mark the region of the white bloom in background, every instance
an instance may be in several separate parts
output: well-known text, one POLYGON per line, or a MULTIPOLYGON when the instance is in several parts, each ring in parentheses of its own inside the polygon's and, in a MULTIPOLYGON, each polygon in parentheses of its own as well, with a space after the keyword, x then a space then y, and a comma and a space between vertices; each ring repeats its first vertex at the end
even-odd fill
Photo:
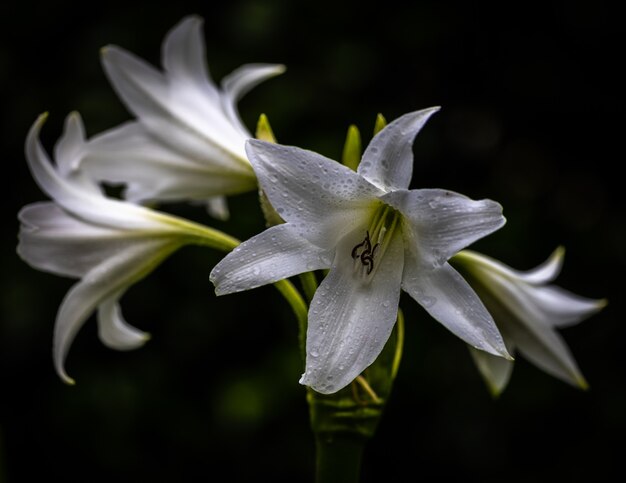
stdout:
POLYGON ((396 320, 401 289, 405 290, 437 320, 469 344, 493 354, 510 357, 491 317, 473 290, 447 262, 450 257, 476 240, 500 228, 505 221, 499 204, 490 200, 474 201, 459 194, 437 189, 408 190, 413 168, 413 139, 437 107, 403 115, 377 134, 367 148, 356 172, 332 160, 310 151, 253 140, 248 141, 247 152, 263 190, 276 210, 287 223, 272 227, 245 242, 224 258, 210 274, 218 295, 250 289, 308 271, 331 269, 315 294, 310 307, 306 347, 306 370, 300 382, 322 393, 333 393, 347 385, 376 359, 388 338, 396 320))
POLYGON ((227 217, 222 197, 256 189, 256 179, 245 152, 245 141, 252 136, 241 121, 236 106, 239 99, 257 84, 284 71, 283 65, 254 64, 244 65, 223 79, 219 89, 211 80, 206 62, 202 31, 203 20, 195 15, 185 18, 168 33, 162 45, 163 72, 116 45, 102 48, 103 66, 112 85, 126 106, 138 118, 90 139, 81 166, 95 180, 127 184, 125 198, 134 202, 196 200, 209 201, 215 215, 227 217))
POLYGON ((41 270, 80 279, 67 293, 58 312, 55 325, 53 350, 55 368, 65 382, 74 383, 64 370, 65 357, 76 334, 88 317, 97 309, 98 315, 99 336, 105 345, 122 350, 130 349, 143 345, 148 335, 127 324, 122 317, 118 301, 130 286, 150 273, 158 264, 175 250, 188 243, 198 243, 228 249, 237 244, 216 236, 207 228, 130 203, 105 197, 98 186, 76 169, 85 148, 84 130, 79 114, 73 113, 67 117, 63 135, 55 147, 56 170, 37 138, 46 116, 40 116, 31 129, 26 140, 26 155, 29 167, 38 185, 55 201, 32 203, 19 212, 20 226, 18 253, 30 265, 41 270))
MULTIPOLYGON (((560 274, 565 250, 558 248, 545 263, 530 271, 520 272, 484 255, 467 250, 462 251, 454 257, 453 261, 471 285, 477 292, 494 318, 497 325, 504 338, 508 350, 513 354, 518 351, 531 362, 549 374, 575 386, 586 388, 587 384, 566 344, 556 330, 576 324, 606 306, 606 300, 596 300, 580 297, 550 283, 560 274)), ((470 348, 475 361, 491 392, 495 395, 502 393, 510 378, 514 363, 470 348)))

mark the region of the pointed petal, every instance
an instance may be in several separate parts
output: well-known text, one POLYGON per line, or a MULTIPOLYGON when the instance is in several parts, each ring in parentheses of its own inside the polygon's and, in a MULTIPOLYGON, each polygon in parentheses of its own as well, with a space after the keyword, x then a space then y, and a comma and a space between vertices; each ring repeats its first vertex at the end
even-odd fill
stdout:
POLYGON ((101 303, 98 308, 98 331, 100 340, 107 346, 113 349, 120 350, 131 350, 143 346, 150 339, 150 335, 129 325, 123 318, 119 304, 116 302, 123 293, 119 293, 101 303))
POLYGON ((493 232, 503 226, 505 222, 500 204, 490 200, 475 201, 457 193, 436 189, 425 189, 423 190, 399 190, 385 195, 381 199, 404 214, 405 220, 413 232, 412 237, 419 242, 419 254, 424 263, 434 266, 441 265, 460 250, 477 240, 493 232))
POLYGON ((551 282, 560 274, 562 268, 565 251, 564 247, 558 247, 544 263, 533 269, 525 272, 521 272, 511 269, 512 273, 529 284, 543 284, 551 282))
POLYGON ((228 206, 227 200, 225 196, 215 196, 210 198, 205 201, 206 205, 206 209, 210 216, 219 220, 224 221, 228 220, 230 216, 230 212, 228 206))
POLYGON ((215 266, 210 275, 210 280, 216 285, 216 294, 221 295, 250 289, 278 281, 301 273, 330 267, 330 256, 327 252, 312 245, 298 234, 296 229, 291 225, 283 224, 268 229, 238 246, 215 266))
POLYGON ((169 83, 162 73, 138 57, 122 48, 113 45, 109 45, 101 50, 101 57, 103 69, 116 92, 130 111, 137 116, 159 116, 164 114, 165 110, 164 104, 169 98, 169 83))
POLYGON ((464 250, 460 256, 461 259, 466 259, 471 265, 476 267, 487 273, 491 272, 499 274, 507 278, 534 285, 545 284, 554 280, 559 274, 561 270, 565 251, 563 247, 558 247, 544 263, 533 269, 528 271, 522 271, 516 270, 495 259, 480 253, 469 250, 464 250))
POLYGON ((73 286, 66 295, 57 314, 54 333, 53 352, 55 367, 61 378, 66 382, 72 384, 73 380, 65 373, 64 362, 68 351, 77 333, 87 319, 99 305, 117 294, 122 293, 125 289, 151 272, 165 258, 181 245, 166 239, 154 239, 139 242, 119 252, 87 273, 82 280, 73 286))
POLYGON ((81 117, 78 112, 73 112, 66 117, 63 135, 61 136, 54 149, 54 155, 59 172, 62 176, 66 177, 73 171, 77 170, 80 165, 80 161, 85 141, 85 132, 81 117))
POLYGON ((301 234, 313 243, 326 248, 334 247, 340 238, 362 224, 373 203, 378 203, 376 197, 382 193, 356 173, 343 165, 311 151, 255 140, 249 140, 246 148, 260 184, 278 214, 287 221, 298 227, 301 234))
POLYGON ((219 100, 219 92, 211 80, 207 66, 203 32, 203 19, 196 15, 191 15, 182 19, 167 35, 162 46, 162 60, 165 71, 176 81, 193 84, 198 87, 217 104, 219 100))
POLYGON ((43 202, 28 205, 21 210, 18 216, 21 222, 17 251, 21 258, 37 269, 49 272, 79 278, 99 263, 113 255, 129 242, 126 235, 122 232, 90 225, 68 214, 52 202, 43 202))
MULTIPOLYGON (((498 261, 472 251, 464 250, 454 259, 469 271, 468 276, 474 277, 517 317, 521 321, 532 320, 546 327, 566 327, 577 323, 602 309, 606 304, 606 300, 598 300, 582 297, 554 285, 529 284, 525 276, 529 272, 518 272, 498 261)), ((538 268, 539 277, 548 280, 553 279, 549 272, 554 270, 555 262, 548 261, 552 268, 538 268)))
POLYGON ((38 185, 65 210, 82 219, 89 220, 89 224, 120 229, 142 230, 162 233, 180 233, 180 225, 175 218, 129 203, 103 197, 101 194, 86 190, 84 184, 63 178, 57 173, 42 146, 38 138, 41 127, 47 116, 43 114, 35 122, 28 133, 25 149, 29 168, 38 185))
POLYGON ((522 321, 510 316, 507 320, 507 331, 523 356, 544 371, 568 383, 585 389, 588 385, 569 349, 561 336, 550 327, 530 319, 522 321))
MULTIPOLYGON (((484 351, 469 347, 470 353, 481 375, 485 381, 492 395, 497 397, 502 393, 508 384, 513 370, 514 362, 501 357, 494 356, 484 351)), ((511 351, 510 345, 508 350, 511 351)))
POLYGON ((389 337, 393 328, 397 315, 403 264, 403 245, 401 236, 396 236, 391 239, 386 251, 371 276, 364 278, 362 270, 355 270, 355 262, 350 255, 353 247, 361 241, 364 228, 360 227, 345 237, 338 246, 332 268, 316 292, 311 304, 307 334, 306 371, 299 382, 327 395, 338 391, 351 382, 377 358, 389 337))
POLYGON ((224 96, 222 100, 222 106, 226 115, 234 126, 238 126, 239 130, 247 136, 245 137, 250 137, 247 129, 242 122, 239 115, 235 104, 247 93, 258 84, 285 71, 285 66, 278 64, 248 64, 240 67, 224 78, 221 83, 224 96))
POLYGON ((211 154, 221 152, 221 157, 235 169, 245 170, 250 168, 244 152, 244 143, 249 134, 241 132, 226 116, 218 99, 210 93, 209 80, 199 84, 193 79, 186 78, 184 75, 167 77, 140 59, 118 47, 110 46, 102 50, 102 62, 111 83, 130 111, 134 113, 154 136, 193 159, 205 160, 211 154))
POLYGON ((411 262, 406 260, 402 287, 408 293, 433 317, 453 333, 471 346, 489 353, 511 359, 504 344, 502 337, 491 316, 469 284, 447 263, 435 269, 417 265, 415 257, 411 255, 411 262))
POLYGON ((206 158, 196 159, 187 155, 182 151, 174 149, 149 133, 144 126, 136 122, 129 122, 92 138, 86 146, 82 167, 94 179, 111 183, 124 183, 128 185, 124 196, 130 201, 140 203, 156 200, 161 201, 201 200, 216 195, 231 195, 251 190, 256 187, 256 180, 252 169, 245 170, 231 169, 232 162, 220 150, 213 153, 208 148, 205 153, 206 158))
POLYGON ((601 300, 591 299, 579 296, 559 287, 553 285, 544 287, 526 287, 528 297, 532 298, 532 302, 536 307, 538 313, 537 320, 543 321, 544 325, 561 328, 574 325, 599 311, 606 306, 606 300, 602 299, 601 300))
POLYGON ((431 115, 438 111, 440 107, 434 107, 406 114, 389 124, 374 137, 364 152, 362 160, 358 168, 358 173, 375 185, 385 191, 392 191, 398 189, 407 189, 412 178, 413 164, 413 143, 414 139, 431 115))
POLYGON ((270 78, 285 72, 285 66, 281 64, 247 64, 240 67, 227 76, 222 81, 222 89, 225 95, 233 104, 237 102, 246 94, 257 85, 270 78))

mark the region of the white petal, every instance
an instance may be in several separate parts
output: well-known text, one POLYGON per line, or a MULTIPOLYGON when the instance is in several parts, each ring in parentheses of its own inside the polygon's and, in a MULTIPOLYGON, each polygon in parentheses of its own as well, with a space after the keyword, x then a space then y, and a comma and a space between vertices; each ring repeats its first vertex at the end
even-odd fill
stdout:
POLYGON ((203 34, 203 19, 195 15, 190 15, 181 20, 167 35, 163 43, 162 50, 163 67, 172 78, 180 82, 191 83, 202 90, 204 94, 214 101, 217 106, 219 102, 219 92, 210 79, 206 61, 206 57, 203 34))
POLYGON ((341 237, 361 225, 382 192, 347 167, 311 151, 249 139, 246 149, 260 184, 275 210, 282 218, 298 227, 302 235, 319 246, 334 247, 341 237))
POLYGON ((195 159, 188 153, 172 148, 146 131, 144 126, 135 122, 130 122, 94 137, 87 144, 82 164, 83 169, 95 179, 112 183, 127 183, 126 199, 134 202, 196 200, 204 200, 210 196, 235 194, 251 190, 256 187, 256 180, 252 170, 231 169, 232 162, 220 151, 212 153, 208 150, 203 154, 211 156, 201 159, 195 159))
POLYGON ((286 66, 279 64, 247 64, 240 67, 227 76, 222 81, 222 89, 225 95, 235 103, 241 99, 244 95, 257 85, 266 80, 277 75, 284 73, 286 66))
POLYGON ((156 69, 135 55, 117 46, 111 45, 101 49, 101 57, 103 68, 113 87, 129 110, 138 116, 159 116, 166 113, 164 104, 170 99, 168 82, 164 75, 156 69))
POLYGON ((221 102, 213 95, 210 80, 200 81, 196 78, 189 77, 187 70, 176 75, 169 72, 167 76, 156 70, 137 57, 115 46, 110 46, 102 51, 103 65, 114 88, 130 110, 134 113, 152 134, 185 153, 192 153, 192 158, 202 159, 206 157, 205 151, 209 149, 213 152, 221 150, 234 166, 238 165, 240 169, 249 169, 244 150, 244 141, 250 136, 248 132, 242 133, 238 126, 234 126, 223 110, 221 102))
POLYGON ((66 118, 63 134, 55 146, 54 155, 59 172, 62 176, 66 177, 73 171, 79 168, 81 158, 85 142, 85 132, 81 117, 77 112, 72 112, 66 118))
POLYGON ((129 325, 123 318, 120 307, 117 301, 121 293, 102 302, 98 308, 98 331, 100 340, 108 347, 119 350, 131 350, 142 346, 150 339, 150 335, 129 325))
POLYGON ((530 319, 521 321, 514 317, 509 317, 507 321, 507 330, 519 351, 523 356, 546 372, 566 382, 586 389, 587 384, 567 346, 561 337, 550 327, 530 319))
POLYGON ((484 287, 495 295, 500 302, 521 321, 532 320, 546 327, 566 327, 577 323, 602 309, 606 304, 606 300, 595 300, 579 296, 554 285, 535 285, 527 283, 525 277, 518 277, 515 271, 501 263, 477 253, 469 251, 464 251, 458 260, 469 270, 471 275, 477 278, 484 287))
POLYGON ((76 183, 71 180, 62 178, 54 169, 38 138, 39 132, 47 115, 43 115, 38 118, 29 131, 26 142, 26 158, 31 172, 38 184, 44 191, 67 211, 94 224, 98 224, 119 229, 143 230, 156 232, 161 234, 165 232, 177 232, 179 228, 172 218, 133 204, 105 198, 101 194, 86 190, 83 183, 76 183))
POLYGON ((125 233, 88 224, 68 214, 52 202, 42 202, 26 206, 18 213, 21 223, 17 253, 34 268, 62 275, 80 277, 100 263, 113 255, 131 241, 125 233))
MULTIPOLYGON (((510 379, 513 370, 514 362, 501 357, 497 357, 480 350, 469 347, 471 355, 480 373, 487 384, 492 395, 497 396, 505 389, 510 379)), ((511 351, 510 345, 508 350, 511 351)))
POLYGON ((258 84, 285 71, 285 66, 278 64, 248 64, 240 67, 224 78, 221 83, 224 96, 222 103, 223 108, 230 121, 235 125, 240 127, 241 132, 247 134, 247 130, 241 121, 236 108, 236 103, 248 92, 258 84))
POLYGON ((247 290, 278 281, 301 273, 329 267, 331 262, 329 253, 312 245, 298 234, 296 229, 288 224, 283 224, 268 229, 238 246, 215 266, 210 275, 210 279, 216 285, 216 293, 220 295, 247 290))
POLYGON ((505 219, 502 215, 502 206, 491 200, 474 201, 458 193, 436 189, 425 189, 423 190, 400 190, 387 194, 381 199, 403 213, 413 232, 413 236, 419 244, 419 256, 424 263, 439 266, 460 250, 477 240, 495 231, 504 225, 505 219))
POLYGON ((53 349, 55 368, 62 379, 70 385, 74 381, 65 373, 64 362, 69 348, 79 330, 87 319, 101 303, 122 292, 128 287, 148 274, 179 245, 166 239, 155 239, 137 243, 118 253, 93 269, 84 276, 82 280, 73 286, 65 297, 57 315, 55 326, 53 349))
POLYGON ((202 145, 212 146, 212 151, 221 148, 231 158, 233 163, 245 166, 246 162, 243 146, 246 137, 230 123, 223 111, 220 103, 207 93, 208 79, 205 85, 199 86, 188 79, 184 83, 179 76, 170 79, 140 59, 118 47, 110 46, 102 50, 102 63, 111 83, 130 111, 140 118, 142 123, 156 136, 164 138, 179 149, 193 152, 195 158, 202 158, 202 145))
POLYGON ((358 168, 358 172, 369 181, 385 191, 392 191, 398 189, 407 189, 411 180, 413 168, 413 145, 414 139, 431 115, 438 111, 440 107, 434 107, 406 114, 390 123, 374 137, 366 149, 358 168))
POLYGON ((554 280, 560 272, 563 264, 564 251, 564 247, 558 247, 544 263, 533 269, 528 271, 520 271, 514 269, 497 260, 480 253, 469 250, 464 250, 460 258, 465 259, 471 265, 469 268, 475 267, 486 273, 492 273, 499 274, 509 279, 536 285, 548 283, 554 280))
POLYGON ((213 217, 222 221, 228 220, 230 216, 230 212, 228 207, 227 200, 225 196, 215 196, 206 200, 205 200, 207 212, 213 217))
POLYGON ((606 304, 606 300, 599 300, 591 299, 579 296, 557 286, 548 286, 544 287, 527 287, 528 296, 533 298, 533 302, 542 316, 536 317, 545 324, 549 326, 562 328, 573 325, 587 318, 602 309, 606 304))
POLYGON ((525 272, 521 272, 512 270, 513 273, 526 282, 532 284, 542 284, 551 282, 558 276, 561 271, 565 251, 563 247, 558 247, 544 263, 533 269, 525 272))
POLYGON ((502 337, 495 324, 492 317, 474 291, 469 285, 448 263, 444 263, 440 268, 430 269, 415 263, 415 257, 411 255, 412 261, 406 260, 402 285, 403 289, 413 297, 429 314, 452 332, 471 346, 489 353, 511 359, 504 344, 502 337))
POLYGON ((310 306, 306 346, 306 371, 299 382, 327 395, 340 390, 352 381, 377 358, 389 337, 397 317, 403 262, 403 245, 401 236, 396 236, 391 239, 383 256, 379 259, 371 277, 365 277, 351 256, 352 248, 362 240, 364 227, 347 235, 338 246, 332 268, 316 292, 310 306))

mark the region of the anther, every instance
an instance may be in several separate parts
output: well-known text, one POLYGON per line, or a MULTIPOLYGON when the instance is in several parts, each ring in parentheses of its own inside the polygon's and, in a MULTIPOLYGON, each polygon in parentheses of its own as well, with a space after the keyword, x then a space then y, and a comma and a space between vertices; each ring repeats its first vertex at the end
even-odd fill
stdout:
POLYGON ((370 241, 369 231, 366 231, 366 235, 364 241, 356 245, 352 250, 351 255, 353 259, 360 258, 362 265, 367 267, 367 274, 370 274, 374 267, 374 257, 379 244, 380 243, 376 243, 372 248, 371 239, 370 241), (359 252, 359 249, 363 249, 359 252))

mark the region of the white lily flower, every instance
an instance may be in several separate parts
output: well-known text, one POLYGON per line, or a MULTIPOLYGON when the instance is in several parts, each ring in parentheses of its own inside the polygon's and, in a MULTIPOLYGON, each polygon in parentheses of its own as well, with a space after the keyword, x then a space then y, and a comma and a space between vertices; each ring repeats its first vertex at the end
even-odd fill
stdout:
POLYGON ((126 106, 138 118, 90 139, 81 166, 95 180, 127 184, 124 196, 131 202, 194 200, 209 201, 209 210, 220 217, 228 216, 221 197, 256 189, 256 178, 245 152, 245 141, 252 136, 240 119, 235 105, 243 95, 263 80, 284 72, 283 65, 257 64, 244 65, 223 79, 219 89, 211 80, 206 63, 202 31, 203 20, 195 15, 185 18, 167 34, 162 47, 163 73, 134 55, 117 46, 109 46, 102 49, 102 63, 112 85, 126 106))
POLYGON ((333 393, 346 386, 376 359, 390 335, 396 319, 401 289, 407 292, 444 326, 471 345, 494 354, 510 357, 491 317, 473 290, 447 262, 452 255, 476 240, 500 228, 505 221, 499 204, 490 200, 474 201, 459 194, 437 189, 408 190, 413 168, 412 140, 438 107, 405 114, 377 134, 366 149, 356 172, 332 160, 310 151, 253 140, 247 142, 247 151, 262 188, 277 212, 287 223, 272 227, 245 242, 223 259, 210 274, 218 295, 250 289, 301 273, 321 269, 330 269, 311 302, 306 344, 306 370, 300 382, 322 393, 333 393))
MULTIPOLYGON (((546 372, 570 384, 586 389, 587 384, 565 342, 556 330, 576 324, 600 310, 606 305, 606 300, 594 300, 573 294, 551 283, 559 274, 562 266, 564 253, 563 248, 558 248, 546 262, 532 270, 521 272, 513 269, 496 260, 472 251, 465 250, 456 255, 453 260, 470 284, 478 293, 492 315, 504 338, 508 350, 512 353, 518 351, 531 362, 546 372)), ((474 359, 491 392, 495 395, 502 393, 510 378, 514 363, 470 348, 474 359)))
POLYGON ((39 185, 54 201, 33 203, 23 208, 19 214, 21 225, 19 236, 18 254, 30 265, 41 270, 80 279, 67 293, 58 311, 54 332, 53 352, 55 368, 64 382, 73 383, 63 367, 66 355, 77 332, 89 316, 97 309, 100 340, 109 347, 124 350, 141 346, 148 339, 148 335, 127 324, 122 317, 118 301, 130 286, 150 273, 158 264, 175 250, 188 243, 197 243, 229 249, 236 245, 224 236, 220 238, 208 228, 134 204, 105 197, 98 186, 74 168, 84 151, 85 143, 83 126, 78 113, 67 116, 64 133, 55 148, 56 170, 37 138, 46 116, 41 115, 31 128, 26 141, 26 156, 30 170, 39 185))

